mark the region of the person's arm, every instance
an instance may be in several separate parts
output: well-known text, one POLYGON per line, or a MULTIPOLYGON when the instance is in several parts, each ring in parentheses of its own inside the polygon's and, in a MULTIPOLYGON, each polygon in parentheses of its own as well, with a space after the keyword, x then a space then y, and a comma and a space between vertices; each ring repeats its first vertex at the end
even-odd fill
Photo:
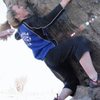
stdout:
POLYGON ((60 16, 64 10, 65 6, 69 3, 70 0, 62 0, 50 13, 42 17, 37 17, 34 21, 34 15, 32 19, 32 17, 28 19, 26 23, 25 24, 29 26, 31 28, 40 29, 41 28, 45 28, 49 26, 55 22, 60 16), (30 23, 32 24, 29 24, 30 23))
POLYGON ((43 28, 45 28, 49 26, 52 24, 60 17, 60 15, 63 13, 64 9, 66 6, 71 0, 62 0, 58 6, 55 7, 51 12, 42 18, 39 22, 41 21, 42 22, 41 25, 43 28), (42 20, 42 21, 41 20, 42 20))

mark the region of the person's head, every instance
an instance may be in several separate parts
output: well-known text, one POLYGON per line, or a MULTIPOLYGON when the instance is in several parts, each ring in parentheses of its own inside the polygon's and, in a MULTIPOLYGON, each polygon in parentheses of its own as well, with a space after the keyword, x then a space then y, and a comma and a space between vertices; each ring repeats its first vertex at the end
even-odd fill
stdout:
POLYGON ((19 21, 21 21, 27 18, 28 18, 29 14, 29 13, 26 8, 25 8, 22 6, 17 5, 13 5, 11 9, 12 9, 13 16, 19 21))

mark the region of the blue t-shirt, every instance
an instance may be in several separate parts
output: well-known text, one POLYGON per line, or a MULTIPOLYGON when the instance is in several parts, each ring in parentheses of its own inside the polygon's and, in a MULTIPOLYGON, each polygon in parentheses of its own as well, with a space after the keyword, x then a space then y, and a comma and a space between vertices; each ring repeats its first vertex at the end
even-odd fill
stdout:
POLYGON ((34 32, 28 28, 28 27, 23 24, 21 24, 18 29, 18 32, 21 37, 29 48, 32 49, 34 56, 36 59, 44 60, 45 57, 50 49, 54 48, 56 46, 50 41, 46 40, 42 38, 34 32))

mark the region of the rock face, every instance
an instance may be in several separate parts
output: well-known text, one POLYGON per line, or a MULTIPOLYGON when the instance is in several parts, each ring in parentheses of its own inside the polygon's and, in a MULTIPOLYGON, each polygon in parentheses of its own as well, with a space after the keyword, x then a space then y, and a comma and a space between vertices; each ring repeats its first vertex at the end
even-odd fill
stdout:
POLYGON ((100 88, 90 89, 92 88, 82 86, 78 86, 75 96, 70 100, 100 100, 100 88))
MULTIPOLYGON (((82 24, 89 20, 91 17, 96 16, 97 16, 97 19, 91 24, 83 31, 76 34, 76 36, 82 35, 89 39, 91 42, 91 46, 92 50, 91 54, 93 62, 94 65, 97 71, 100 72, 100 0, 98 3, 97 1, 99 0, 72 0, 72 2, 66 7, 65 11, 57 21, 49 30, 49 32, 51 32, 53 37, 60 43, 60 42, 69 37, 70 37, 70 34, 76 31, 77 27, 78 27, 82 24)), ((85 87, 78 87, 74 100, 100 100, 100 88, 94 89, 93 90, 89 88, 85 87)), ((38 0, 37 4, 36 8, 37 7, 39 14, 45 15, 46 14, 54 8, 59 2, 59 0, 38 0)), ((84 71, 80 66, 80 65, 75 62, 72 62, 75 70, 79 79, 81 84, 83 85, 87 85, 88 83, 88 78, 84 71)))
MULTIPOLYGON (((85 31, 79 32, 75 35, 77 36, 82 35, 89 39, 91 42, 91 46, 92 50, 91 54, 93 62, 94 65, 97 71, 100 72, 100 0, 72 0, 72 1, 65 9, 65 11, 57 21, 54 25, 53 24, 49 30, 50 33, 52 33, 52 37, 54 37, 59 43, 68 38, 72 33, 76 31, 79 26, 87 21, 92 17, 97 16, 97 19, 84 30, 85 31)), ((73 100, 100 100, 100 88, 91 89, 87 87, 81 86, 80 85, 77 89, 75 97, 74 96, 73 100)), ((36 7, 39 15, 44 15, 50 12, 60 1, 61 0, 32 0, 33 3, 34 3, 34 7, 36 7)), ((88 83, 88 78, 84 71, 77 62, 72 62, 73 66, 74 70, 75 69, 77 76, 79 79, 81 84, 83 85, 87 85, 88 83)), ((31 0, 27 0, 30 1, 32 1, 31 0)))

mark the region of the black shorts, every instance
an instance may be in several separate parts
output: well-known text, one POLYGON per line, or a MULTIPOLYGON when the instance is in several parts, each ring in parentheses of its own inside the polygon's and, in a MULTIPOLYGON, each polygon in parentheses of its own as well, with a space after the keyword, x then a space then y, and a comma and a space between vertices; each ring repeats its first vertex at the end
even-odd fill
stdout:
POLYGON ((89 48, 90 42, 90 41, 85 38, 81 36, 77 37, 73 37, 68 39, 62 43, 58 45, 49 51, 45 59, 45 62, 50 69, 53 70, 58 73, 63 77, 64 77, 64 81, 65 87, 70 88, 74 93, 76 90, 76 88, 79 83, 77 77, 75 75, 69 60, 72 59, 76 60, 74 61, 79 61, 82 56, 86 51, 90 51, 90 46, 89 48))

